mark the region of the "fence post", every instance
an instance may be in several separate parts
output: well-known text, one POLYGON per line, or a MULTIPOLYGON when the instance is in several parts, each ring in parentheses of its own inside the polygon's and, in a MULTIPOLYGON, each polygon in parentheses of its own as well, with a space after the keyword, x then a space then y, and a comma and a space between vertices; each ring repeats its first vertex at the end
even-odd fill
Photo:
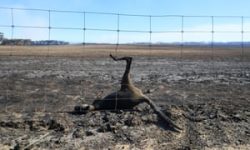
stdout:
POLYGON ((243 63, 244 59, 244 18, 242 15, 241 20, 241 60, 243 63))
POLYGON ((120 14, 117 14, 117 38, 115 52, 116 57, 117 55, 120 41, 120 14))

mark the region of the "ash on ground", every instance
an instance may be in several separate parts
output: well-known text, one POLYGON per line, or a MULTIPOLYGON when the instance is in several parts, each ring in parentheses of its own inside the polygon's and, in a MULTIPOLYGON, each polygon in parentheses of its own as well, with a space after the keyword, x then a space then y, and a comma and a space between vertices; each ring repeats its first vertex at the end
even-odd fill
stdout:
POLYGON ((183 130, 179 132, 174 132, 169 129, 166 123, 159 118, 147 104, 141 104, 130 110, 95 111, 80 115, 76 115, 69 112, 77 105, 85 103, 91 104, 96 98, 100 98, 118 89, 120 80, 125 67, 123 63, 115 63, 105 58, 97 59, 57 57, 11 57, 0 57, 0 101, 1 105, 0 122, 0 148, 5 149, 165 149, 249 149, 250 143, 250 62, 241 62, 237 60, 217 60, 213 61, 189 60, 178 61, 172 58, 154 58, 136 57, 132 67, 132 77, 136 86, 142 89, 146 95, 153 99, 158 106, 183 130), (195 119, 186 118, 183 114, 187 114, 195 119))

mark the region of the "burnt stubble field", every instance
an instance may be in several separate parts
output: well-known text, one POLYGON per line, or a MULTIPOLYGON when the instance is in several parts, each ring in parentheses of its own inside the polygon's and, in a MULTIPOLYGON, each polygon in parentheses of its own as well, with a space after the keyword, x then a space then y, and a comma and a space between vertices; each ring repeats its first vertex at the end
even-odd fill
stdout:
POLYGON ((248 149, 250 145, 250 65, 248 48, 242 57, 240 49, 225 49, 190 48, 183 49, 182 54, 177 47, 151 49, 151 50, 135 47, 129 49, 124 46, 115 51, 113 47, 105 46, 88 46, 84 48, 80 46, 50 47, 23 47, 0 47, 0 144, 1 149, 125 149, 248 149), (169 130, 165 122, 160 119, 147 104, 140 104, 132 110, 120 110, 96 111, 85 114, 78 115, 70 113, 76 105, 86 103, 91 104, 95 99, 100 98, 118 89, 125 66, 125 62, 114 62, 108 57, 109 53, 117 54, 118 56, 131 55, 134 59, 132 66, 132 78, 136 86, 142 89, 145 94, 155 101, 158 106, 183 129, 180 133, 169 130), (182 114, 188 114, 196 119, 185 118, 182 114))

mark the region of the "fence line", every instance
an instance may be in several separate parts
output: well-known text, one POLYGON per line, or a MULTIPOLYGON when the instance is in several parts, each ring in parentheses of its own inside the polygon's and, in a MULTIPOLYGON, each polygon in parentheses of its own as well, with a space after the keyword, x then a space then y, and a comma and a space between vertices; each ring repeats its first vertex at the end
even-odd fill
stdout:
MULTIPOLYGON (((43 9, 20 8, 18 8, 0 7, 0 10, 6 9, 11 11, 11 17, 12 21, 11 24, 1 24, 0 27, 22 28, 36 28, 52 30, 53 29, 74 30, 87 30, 100 31, 121 32, 127 32, 148 33, 183 33, 187 32, 192 33, 244 33, 250 33, 250 29, 249 31, 244 31, 244 19, 250 18, 250 16, 202 16, 196 15, 198 16, 178 15, 142 15, 128 14, 116 13, 96 12, 76 11, 70 11, 43 9), (220 30, 216 31, 212 27, 211 30, 200 30, 192 31, 184 30, 183 28, 184 18, 212 18, 212 20, 216 18, 236 18, 241 19, 241 25, 242 29, 238 31, 229 31, 231 30, 225 31, 227 30, 219 31, 220 30), (42 11, 48 13, 48 19, 49 25, 47 26, 35 26, 19 25, 15 25, 14 20, 14 12, 15 10, 34 11, 42 11), (77 27, 65 27, 51 26, 51 14, 56 12, 61 13, 74 13, 83 14, 84 24, 83 28, 77 27), (94 28, 86 27, 86 15, 89 15, 88 14, 109 15, 113 15, 117 16, 117 29, 94 28), (119 26, 119 20, 120 20, 122 16, 137 17, 149 18, 150 21, 149 26, 150 26, 149 30, 128 30, 120 29, 119 26), (152 30, 151 25, 151 18, 165 18, 168 17, 180 18, 182 23, 182 29, 180 30, 168 30, 156 31, 152 30)), ((213 27, 214 25, 214 21, 213 21, 211 23, 213 27)))
MULTIPOLYGON (((117 53, 119 45, 123 43, 120 37, 122 33, 146 33, 149 37, 149 41, 141 41, 138 43, 144 43, 151 47, 154 43, 152 40, 152 36, 159 33, 178 33, 182 36, 180 38, 177 42, 181 47, 181 59, 183 54, 183 47, 185 44, 184 36, 187 33, 211 34, 211 39, 210 43, 212 48, 214 47, 215 37, 215 33, 237 33, 241 34, 241 39, 236 40, 241 42, 242 54, 241 54, 243 58, 244 54, 244 39, 245 41, 244 35, 250 33, 250 30, 246 30, 244 25, 246 19, 250 18, 250 16, 205 16, 199 15, 195 16, 187 15, 144 15, 129 14, 117 13, 97 12, 77 11, 54 10, 45 9, 21 8, 0 7, 0 10, 10 10, 11 16, 11 24, 0 24, 0 27, 9 28, 11 29, 11 39, 13 39, 15 34, 14 33, 14 29, 18 28, 35 29, 48 29, 48 36, 47 40, 51 40, 51 30, 74 30, 83 32, 82 43, 84 45, 91 42, 86 41, 87 34, 86 36, 86 31, 94 31, 101 32, 103 31, 116 33, 116 41, 110 42, 116 45, 115 52, 117 53), (48 26, 38 25, 19 25, 15 23, 14 15, 16 10, 31 11, 40 11, 48 14, 48 26), (54 13, 70 13, 81 14, 83 17, 83 26, 79 27, 72 27, 60 26, 51 24, 51 15, 54 13), (91 27, 86 25, 86 17, 90 14, 105 15, 112 16, 116 16, 116 28, 101 28, 91 27), (124 29, 120 27, 120 22, 123 16, 131 17, 135 17, 146 18, 148 21, 148 29, 139 30, 131 29, 124 29), (165 30, 157 30, 153 29, 152 24, 154 21, 151 19, 156 18, 169 18, 167 17, 175 18, 180 21, 180 29, 169 30, 163 29, 165 30), (202 18, 211 19, 211 29, 202 30, 204 29, 195 30, 185 29, 185 18, 202 18), (241 26, 241 29, 233 30, 221 30, 215 29, 215 24, 214 20, 217 18, 235 18, 240 19, 239 25, 241 26)), ((210 41, 207 38, 206 41, 210 41)), ((49 53, 49 47, 48 49, 48 55, 49 53)), ((164 23, 162 26, 165 27, 164 23)))

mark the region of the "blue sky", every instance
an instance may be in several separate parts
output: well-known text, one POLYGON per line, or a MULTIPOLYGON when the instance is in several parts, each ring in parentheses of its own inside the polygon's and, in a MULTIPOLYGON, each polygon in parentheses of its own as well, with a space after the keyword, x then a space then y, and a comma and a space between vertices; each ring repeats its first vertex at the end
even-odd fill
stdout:
MULTIPOLYGON (((250 16, 250 1, 248 0, 188 0, 139 0, 0 0, 0 6, 4 7, 23 8, 28 8, 51 9, 60 10, 109 12, 130 14, 159 15, 210 16, 250 16)), ((181 41, 182 37, 181 32, 181 17, 153 17, 151 20, 151 27, 152 31, 176 31, 178 32, 156 33, 152 33, 151 42, 176 42, 181 41)), ((183 37, 183 41, 189 41, 200 42, 198 41, 210 42, 212 35, 210 32, 212 29, 212 21, 211 17, 197 18, 188 17, 184 19, 183 31, 197 31, 195 32, 184 32, 183 37)), ((241 41, 242 37, 241 32, 242 29, 241 18, 214 18, 214 41, 241 41)), ((21 26, 30 26, 49 27, 48 12, 32 11, 14 10, 14 25, 21 26)), ((64 27, 83 28, 83 14, 71 13, 60 13, 52 12, 50 25, 53 27, 64 27)), ((85 23, 86 28, 108 29, 117 30, 117 15, 112 15, 86 14, 85 23)), ((119 21, 119 30, 131 30, 150 31, 149 17, 138 17, 120 16, 119 21)), ((50 39, 69 41, 75 43, 83 41, 83 30, 67 30, 51 29, 50 39)), ((15 28, 13 34, 13 38, 30 38, 34 40, 44 40, 48 39, 48 29, 19 28, 15 28)), ((87 30, 85 33, 85 42, 102 42, 117 43, 117 33, 108 31, 93 31, 87 30)), ((136 42, 148 42, 150 38, 149 33, 119 32, 119 43, 136 42)), ((11 12, 7 9, 0 9, 0 25, 12 25, 11 12)), ((7 38, 11 38, 11 28, 7 27, 0 27, 0 32, 3 32, 7 38)), ((250 18, 244 18, 244 31, 250 31, 250 18)), ((244 41, 250 41, 250 32, 244 32, 244 41)))

